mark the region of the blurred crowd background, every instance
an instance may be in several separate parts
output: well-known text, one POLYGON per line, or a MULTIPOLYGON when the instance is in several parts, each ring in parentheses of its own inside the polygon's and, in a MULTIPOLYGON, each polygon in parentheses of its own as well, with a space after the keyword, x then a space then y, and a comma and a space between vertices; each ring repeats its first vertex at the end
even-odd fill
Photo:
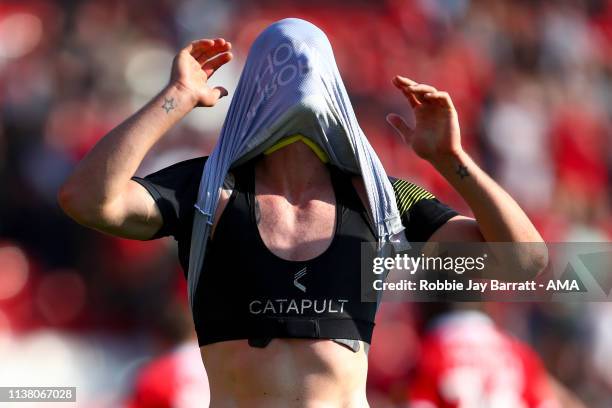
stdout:
MULTIPOLYGON (((145 243, 112 238, 82 228, 62 214, 55 200, 58 187, 83 155, 105 134, 166 85, 173 55, 192 39, 223 37, 232 42, 236 59, 216 73, 211 82, 233 91, 252 40, 269 23, 288 16, 307 18, 327 32, 362 127, 390 174, 421 184, 456 209, 470 213, 464 202, 433 169, 402 144, 384 120, 387 113, 405 109, 405 101, 389 82, 398 73, 449 92, 459 112, 464 144, 471 155, 522 204, 548 242, 610 241, 612 234, 611 194, 612 155, 612 0, 461 0, 311 1, 132 0, 78 1, 74 0, 0 1, 0 385, 79 385, 79 401, 92 407, 121 406, 137 388, 139 372, 152 360, 191 341, 191 325, 185 303, 185 286, 171 238, 145 243)), ((591 407, 612 407, 612 304, 580 303, 513 304, 489 304, 487 310, 500 327, 531 345, 550 372, 591 407)), ((370 360, 369 391, 373 407, 401 407, 406 398, 406 388, 419 358, 426 304, 385 304, 379 316, 370 360)), ((210 153, 231 98, 226 98, 215 109, 196 109, 154 148, 138 172, 141 176, 180 160, 210 153)))

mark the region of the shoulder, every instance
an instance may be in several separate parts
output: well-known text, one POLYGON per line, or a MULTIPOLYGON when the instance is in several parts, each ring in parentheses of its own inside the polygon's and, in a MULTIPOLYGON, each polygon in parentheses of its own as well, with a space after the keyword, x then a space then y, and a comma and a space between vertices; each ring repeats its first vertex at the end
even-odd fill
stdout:
MULTIPOLYGON (((393 189, 400 214, 403 214, 409 211, 412 206, 423 199, 437 199, 434 195, 422 187, 414 183, 398 178, 389 176, 388 177, 393 189)), ((368 203, 366 190, 362 177, 353 175, 351 180, 355 189, 365 205, 368 203)))
POLYGON ((435 199, 436 197, 431 193, 422 187, 416 184, 406 180, 394 177, 389 177, 392 186, 395 194, 396 200, 400 214, 403 214, 411 209, 412 206, 418 202, 425 199, 435 199))
POLYGON ((154 195, 181 197, 188 199, 193 199, 192 196, 196 195, 205 164, 209 157, 205 156, 182 161, 156 171, 143 178, 137 177, 133 177, 133 179, 144 186, 154 195))
POLYGON ((450 219, 458 215, 456 211, 441 202, 430 192, 424 188, 416 184, 406 180, 392 177, 389 177, 395 196, 397 205, 403 224, 406 229, 406 235, 408 240, 414 242, 427 242, 437 230, 450 219))
POLYGON ((202 156, 178 162, 167 167, 163 168, 148 175, 146 178, 152 178, 167 175, 194 174, 197 173, 201 174, 204 168, 204 166, 209 156, 202 156))
POLYGON ((132 177, 133 180, 143 186, 153 198, 162 216, 163 225, 154 238, 170 235, 178 238, 189 217, 192 217, 193 208, 197 195, 201 177, 207 157, 198 157, 176 163, 150 174, 143 178, 137 177, 132 177))

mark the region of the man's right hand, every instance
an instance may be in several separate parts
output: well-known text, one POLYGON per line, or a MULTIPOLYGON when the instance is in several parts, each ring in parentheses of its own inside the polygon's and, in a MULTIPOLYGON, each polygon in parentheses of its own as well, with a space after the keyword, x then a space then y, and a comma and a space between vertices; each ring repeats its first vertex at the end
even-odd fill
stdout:
POLYGON ((210 107, 215 105, 221 97, 227 96, 228 92, 225 88, 219 86, 215 87, 210 87, 207 80, 212 76, 217 69, 228 62, 232 59, 231 48, 231 43, 221 38, 212 40, 210 39, 203 39, 192 42, 178 53, 173 62, 171 77, 170 83, 178 89, 186 94, 193 107, 198 106, 210 107))

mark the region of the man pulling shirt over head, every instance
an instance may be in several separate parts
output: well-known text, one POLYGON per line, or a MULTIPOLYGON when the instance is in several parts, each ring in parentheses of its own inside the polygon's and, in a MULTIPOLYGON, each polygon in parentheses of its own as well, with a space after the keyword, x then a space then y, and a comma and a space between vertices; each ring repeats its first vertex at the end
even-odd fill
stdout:
MULTIPOLYGON (((212 155, 179 163, 143 178, 132 177, 148 151, 166 132, 196 106, 211 107, 228 92, 223 87, 209 87, 208 80, 216 70, 232 59, 231 44, 223 39, 193 41, 175 57, 169 85, 134 115, 104 137, 89 153, 62 188, 59 199, 63 209, 80 223, 112 235, 143 240, 171 235, 178 241, 179 259, 189 280, 192 313, 211 390, 212 407, 368 407, 365 391, 367 371, 367 347, 371 341, 377 304, 360 301, 360 263, 361 243, 398 240, 398 231, 409 241, 480 241, 541 242, 541 237, 516 203, 468 157, 462 148, 456 112, 447 93, 396 75, 392 82, 416 111, 416 128, 410 128, 398 114, 386 118, 420 157, 429 161, 465 199, 475 214, 475 219, 460 216, 423 189, 407 181, 389 178, 359 127, 336 66, 328 39, 317 27, 300 19, 285 19, 267 28, 254 43, 217 145, 212 155), (270 73, 261 49, 269 50, 274 68, 265 84, 250 80, 270 73)), ((524 254, 540 269, 545 253, 524 254)))

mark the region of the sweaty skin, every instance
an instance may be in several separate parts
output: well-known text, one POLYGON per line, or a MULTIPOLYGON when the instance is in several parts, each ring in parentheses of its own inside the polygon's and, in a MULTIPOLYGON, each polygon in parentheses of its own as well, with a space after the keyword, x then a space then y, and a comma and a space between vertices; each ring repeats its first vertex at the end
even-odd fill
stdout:
MULTIPOLYGON (((150 194, 131 178, 152 146, 173 126, 197 106, 211 107, 228 92, 220 87, 211 88, 207 81, 216 70, 232 59, 230 44, 223 39, 194 41, 175 57, 169 84, 144 107, 106 135, 79 164, 59 192, 58 200, 64 211, 81 224, 115 236, 144 240, 152 238, 163 224, 161 214, 150 194)), ((360 408, 368 406, 365 394, 367 359, 363 346, 357 354, 330 340, 275 339, 265 348, 250 347, 246 340, 227 341, 204 346, 201 351, 210 382, 213 408, 266 407, 330 408, 335 407, 360 408)), ((426 85, 417 84, 405 78, 396 77, 394 83, 416 110, 416 128, 408 128, 396 114, 387 119, 423 159, 428 160, 462 196, 472 209, 476 219, 460 216, 453 218, 435 232, 431 241, 543 242, 541 237, 516 202, 479 168, 462 149, 456 112, 448 95, 426 85)), ((266 156, 256 167, 256 197, 259 210, 259 232, 266 246, 279 257, 294 260, 310 259, 323 252, 331 241, 335 221, 335 198, 327 170, 310 148, 299 142, 266 156)), ((546 253, 536 251, 523 254, 536 270, 544 268, 546 253)), ((215 226, 228 203, 227 193, 222 193, 214 222, 215 226)), ((365 204, 362 180, 356 177, 354 185, 365 204)))

